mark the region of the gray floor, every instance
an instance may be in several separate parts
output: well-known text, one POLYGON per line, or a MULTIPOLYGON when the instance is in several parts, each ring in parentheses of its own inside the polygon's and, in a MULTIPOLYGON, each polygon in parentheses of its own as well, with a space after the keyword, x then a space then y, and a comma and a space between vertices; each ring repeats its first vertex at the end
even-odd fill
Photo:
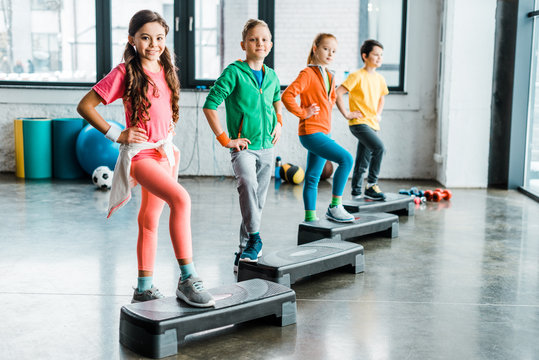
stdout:
MULTIPOLYGON (((297 324, 282 328, 255 321, 187 337, 180 345, 178 359, 539 359, 539 204, 517 192, 477 189, 453 190, 454 197, 450 202, 432 203, 417 209, 414 217, 400 216, 399 237, 394 239, 372 236, 357 241, 365 247, 366 272, 355 275, 338 270, 304 279, 292 286, 297 295, 297 324)), ((118 339, 119 314, 121 306, 129 302, 136 279, 136 218, 140 197, 136 190, 133 200, 109 220, 105 219, 107 195, 84 181, 24 181, 3 173, 0 177, 1 208, 0 269, 0 359, 132 359, 140 357, 120 345, 118 339)), ((180 180, 190 193, 193 205, 192 216, 195 262, 208 288, 235 282, 232 265, 239 225, 239 210, 234 181, 228 178, 186 178, 180 180)), ((285 185, 276 190, 272 187, 268 195, 261 234, 267 251, 295 243, 298 223, 302 220, 301 186, 285 185)), ((168 237, 166 209, 162 217, 155 281, 163 293, 172 297, 179 274, 168 237)), ((436 185, 426 182, 381 181, 382 188, 388 192, 415 185, 425 189, 436 185)), ((330 195, 330 183, 324 182, 320 185, 319 208, 324 209, 330 195)))

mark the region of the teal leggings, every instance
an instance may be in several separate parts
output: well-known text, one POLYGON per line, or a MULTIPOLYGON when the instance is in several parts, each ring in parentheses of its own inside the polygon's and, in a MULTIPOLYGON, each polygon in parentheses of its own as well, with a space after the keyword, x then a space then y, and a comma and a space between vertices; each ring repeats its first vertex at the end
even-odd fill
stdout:
POLYGON ((334 174, 332 192, 333 196, 342 196, 347 181, 353 165, 353 157, 348 151, 339 145, 329 135, 319 132, 312 134, 299 136, 301 144, 308 150, 307 163, 305 174, 305 181, 303 191, 303 197, 305 210, 316 210, 316 203, 317 199, 318 185, 326 160, 338 163, 338 167, 334 174))

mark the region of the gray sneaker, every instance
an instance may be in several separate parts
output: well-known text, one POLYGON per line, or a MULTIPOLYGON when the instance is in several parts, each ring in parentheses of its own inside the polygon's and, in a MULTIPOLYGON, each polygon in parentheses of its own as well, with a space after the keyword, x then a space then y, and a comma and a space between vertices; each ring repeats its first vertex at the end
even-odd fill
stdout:
POLYGON ((210 293, 204 288, 203 283, 201 279, 192 276, 182 281, 180 278, 176 292, 177 297, 192 306, 199 307, 210 307, 215 305, 215 301, 210 293))
POLYGON ((338 222, 344 223, 349 222, 354 222, 355 218, 354 216, 347 212, 344 208, 342 204, 332 207, 328 207, 328 209, 326 213, 326 218, 333 221, 338 222))
POLYGON ((164 296, 160 293, 158 289, 153 286, 152 287, 151 289, 140 292, 135 288, 134 291, 133 297, 131 303, 136 303, 148 301, 158 299, 164 298, 164 296))

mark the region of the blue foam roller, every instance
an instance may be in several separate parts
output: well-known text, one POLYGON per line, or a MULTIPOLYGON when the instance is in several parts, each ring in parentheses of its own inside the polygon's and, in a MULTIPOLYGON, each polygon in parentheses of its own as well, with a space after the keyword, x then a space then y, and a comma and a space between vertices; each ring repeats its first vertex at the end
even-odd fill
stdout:
POLYGON ((60 179, 75 179, 83 177, 85 173, 80 165, 76 155, 76 144, 78 136, 85 123, 84 119, 76 118, 58 118, 52 120, 53 148, 53 177, 60 179))

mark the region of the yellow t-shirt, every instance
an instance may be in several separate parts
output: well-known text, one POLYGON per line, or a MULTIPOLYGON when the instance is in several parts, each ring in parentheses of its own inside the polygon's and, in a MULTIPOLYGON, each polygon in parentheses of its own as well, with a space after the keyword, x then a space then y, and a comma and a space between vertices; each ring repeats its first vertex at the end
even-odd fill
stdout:
POLYGON ((349 92, 349 107, 350 111, 355 111, 359 110, 365 116, 362 118, 357 118, 349 121, 349 125, 366 124, 375 130, 380 130, 379 123, 377 117, 377 111, 380 99, 389 93, 384 77, 376 72, 370 73, 363 68, 351 74, 350 74, 342 84, 349 92))

